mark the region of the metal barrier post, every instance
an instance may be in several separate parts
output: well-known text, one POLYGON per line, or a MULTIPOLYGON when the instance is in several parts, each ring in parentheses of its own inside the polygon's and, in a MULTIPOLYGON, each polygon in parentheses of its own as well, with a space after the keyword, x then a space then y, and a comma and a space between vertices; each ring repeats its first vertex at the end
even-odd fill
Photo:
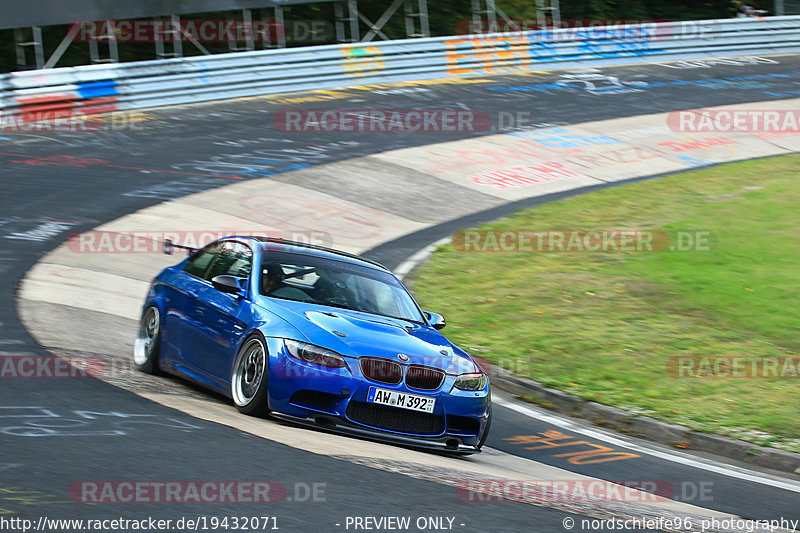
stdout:
POLYGON ((357 0, 346 0, 342 2, 338 2, 334 5, 335 15, 335 24, 337 41, 341 43, 352 42, 358 42, 360 38, 357 3, 357 0), (345 7, 347 11, 345 15, 345 7))
POLYGON ((90 59, 92 64, 103 63, 117 63, 119 60, 116 33, 116 25, 114 21, 103 21, 102 27, 104 31, 99 35, 92 34, 89 38, 89 43, 90 59), (99 47, 100 43, 105 43, 107 47, 108 57, 100 57, 99 47))
POLYGON ((35 26, 31 28, 31 40, 24 40, 23 29, 19 28, 14 30, 15 43, 17 62, 19 66, 24 68, 28 67, 26 49, 32 47, 34 51, 34 60, 37 68, 41 68, 44 64, 44 56, 41 27, 35 26))
POLYGON ((166 25, 166 29, 162 30, 159 25, 155 25, 154 37, 156 48, 156 54, 157 58, 162 59, 172 57, 182 57, 182 35, 180 17, 176 15, 171 15, 169 20, 166 25), (165 52, 165 37, 168 35, 172 45, 172 52, 165 52))

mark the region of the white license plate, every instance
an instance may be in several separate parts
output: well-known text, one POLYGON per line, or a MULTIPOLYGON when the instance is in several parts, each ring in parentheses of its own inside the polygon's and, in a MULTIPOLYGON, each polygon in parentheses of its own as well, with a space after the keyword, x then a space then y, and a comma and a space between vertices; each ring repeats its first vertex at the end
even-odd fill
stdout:
POLYGON ((435 398, 382 389, 374 387, 370 387, 367 398, 368 402, 392 406, 421 412, 432 413, 435 405, 435 398))

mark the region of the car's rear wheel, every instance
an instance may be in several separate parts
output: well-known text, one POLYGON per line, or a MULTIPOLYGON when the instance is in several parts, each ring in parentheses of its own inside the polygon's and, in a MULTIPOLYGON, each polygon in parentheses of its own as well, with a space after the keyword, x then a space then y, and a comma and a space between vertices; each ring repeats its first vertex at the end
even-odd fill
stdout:
POLYGON ((266 416, 268 412, 267 391, 267 379, 268 363, 266 347, 263 340, 258 336, 253 336, 246 340, 239 352, 235 361, 231 378, 231 395, 238 410, 245 414, 257 416, 266 416))
POLYGON ((161 332, 161 322, 160 313, 157 307, 153 306, 149 306, 143 312, 134 348, 134 362, 138 370, 151 374, 158 374, 159 366, 159 356, 161 332))

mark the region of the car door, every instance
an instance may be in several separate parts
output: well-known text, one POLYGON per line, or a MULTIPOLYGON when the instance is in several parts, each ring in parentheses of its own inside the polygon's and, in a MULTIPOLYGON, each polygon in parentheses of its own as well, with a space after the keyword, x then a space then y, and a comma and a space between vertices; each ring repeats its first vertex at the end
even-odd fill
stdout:
POLYGON ((212 243, 193 254, 185 263, 182 270, 171 277, 168 287, 166 302, 166 312, 163 327, 165 345, 164 363, 169 367, 176 365, 185 365, 188 361, 186 348, 183 343, 187 326, 187 320, 193 317, 187 317, 186 311, 190 301, 198 296, 200 290, 206 282, 204 278, 207 270, 221 247, 219 243, 212 243))
POLYGON ((196 297, 189 299, 186 311, 187 317, 182 342, 192 366, 212 380, 221 388, 227 388, 230 370, 241 337, 246 330, 252 315, 252 304, 247 296, 225 293, 214 288, 210 280, 219 275, 230 275, 241 279, 245 295, 249 292, 248 284, 252 267, 253 254, 249 246, 241 241, 222 241, 219 251, 212 260, 203 276, 204 283, 199 287, 196 297))

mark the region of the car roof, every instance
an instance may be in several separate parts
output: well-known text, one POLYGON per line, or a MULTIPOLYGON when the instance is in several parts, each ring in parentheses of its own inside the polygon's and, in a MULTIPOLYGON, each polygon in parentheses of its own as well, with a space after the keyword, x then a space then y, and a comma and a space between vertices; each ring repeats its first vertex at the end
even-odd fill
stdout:
POLYGON ((250 238, 260 243, 262 251, 269 251, 278 252, 283 251, 293 253, 325 258, 359 265, 371 268, 377 268, 385 271, 390 272, 388 268, 379 263, 357 255, 342 251, 313 244, 294 241, 274 237, 260 236, 251 236, 250 238))

